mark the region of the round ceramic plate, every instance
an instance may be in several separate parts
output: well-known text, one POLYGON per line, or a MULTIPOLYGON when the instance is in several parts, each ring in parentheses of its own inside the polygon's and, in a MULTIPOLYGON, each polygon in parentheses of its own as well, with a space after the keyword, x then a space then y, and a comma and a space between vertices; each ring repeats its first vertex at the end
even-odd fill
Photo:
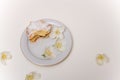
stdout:
POLYGON ((64 39, 58 39, 49 37, 45 38, 41 38, 39 39, 35 42, 34 43, 30 42, 30 41, 27 36, 26 31, 23 32, 21 39, 21 48, 24 55, 29 61, 37 65, 41 65, 45 66, 54 65, 59 63, 65 59, 66 59, 70 52, 72 48, 72 38, 71 34, 69 30, 65 25, 58 21, 49 19, 41 19, 48 23, 53 25, 55 26, 51 29, 53 30, 49 33, 52 34, 54 30, 55 29, 64 27, 64 31, 62 32, 63 38, 64 39), (52 56, 48 56, 50 55, 48 54, 52 54, 52 56), (48 55, 46 55, 47 53, 48 55), (63 44, 60 44, 61 43, 63 44))

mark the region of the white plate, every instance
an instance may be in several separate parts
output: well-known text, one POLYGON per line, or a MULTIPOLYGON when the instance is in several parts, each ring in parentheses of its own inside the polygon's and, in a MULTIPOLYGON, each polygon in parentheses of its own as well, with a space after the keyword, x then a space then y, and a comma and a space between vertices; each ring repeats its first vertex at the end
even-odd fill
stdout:
POLYGON ((54 48, 53 51, 55 53, 56 57, 53 59, 45 59, 41 56, 45 50, 46 47, 49 46, 53 45, 56 41, 57 40, 49 38, 44 39, 40 39, 36 41, 38 42, 32 43, 30 42, 27 36, 25 31, 24 31, 22 36, 21 39, 21 49, 25 57, 31 62, 37 65, 41 65, 45 66, 54 65, 58 63, 59 63, 65 59, 66 59, 70 52, 72 48, 72 37, 70 32, 68 28, 63 24, 62 23, 55 20, 48 19, 44 19, 45 21, 51 24, 59 26, 63 26, 65 27, 65 31, 63 33, 64 37, 63 41, 65 42, 65 47, 66 49, 62 52, 59 51, 54 48))

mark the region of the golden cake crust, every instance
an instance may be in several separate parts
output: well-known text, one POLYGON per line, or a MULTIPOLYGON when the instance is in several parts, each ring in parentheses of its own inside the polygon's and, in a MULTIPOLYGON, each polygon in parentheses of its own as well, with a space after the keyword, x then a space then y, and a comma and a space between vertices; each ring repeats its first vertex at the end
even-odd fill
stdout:
POLYGON ((34 22, 33 22, 29 24, 29 25, 26 29, 26 33, 28 37, 31 42, 35 42, 40 38, 44 38, 48 36, 51 31, 51 29, 53 25, 51 24, 49 24, 42 20, 34 22))

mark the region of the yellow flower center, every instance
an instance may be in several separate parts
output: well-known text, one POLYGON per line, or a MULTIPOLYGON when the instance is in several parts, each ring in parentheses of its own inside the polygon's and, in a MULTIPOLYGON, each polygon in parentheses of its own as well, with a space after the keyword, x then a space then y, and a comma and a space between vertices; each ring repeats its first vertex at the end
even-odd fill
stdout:
POLYGON ((104 59, 104 55, 100 54, 97 58, 97 59, 102 60, 104 59))
POLYGON ((3 59, 1 60, 6 60, 7 58, 7 56, 4 52, 1 57, 3 59))
POLYGON ((52 54, 52 53, 48 48, 46 51, 45 49, 45 54, 49 56, 53 55, 52 54))
POLYGON ((27 75, 26 78, 26 80, 34 80, 34 76, 32 75, 27 75))
POLYGON ((55 47, 57 48, 61 48, 62 47, 62 43, 60 42, 56 42, 55 47))
POLYGON ((59 35, 60 33, 59 29, 58 28, 55 32, 55 34, 59 35))

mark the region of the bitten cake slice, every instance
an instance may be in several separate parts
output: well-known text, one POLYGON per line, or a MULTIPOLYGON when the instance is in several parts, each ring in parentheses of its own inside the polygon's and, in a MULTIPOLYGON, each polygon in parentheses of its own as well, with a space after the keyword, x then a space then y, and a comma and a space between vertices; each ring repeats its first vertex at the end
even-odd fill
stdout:
POLYGON ((48 36, 51 31, 51 29, 53 25, 48 23, 43 20, 37 20, 39 21, 30 22, 29 26, 26 28, 26 33, 28 37, 31 42, 36 42, 39 38, 43 38, 47 36, 48 36))

